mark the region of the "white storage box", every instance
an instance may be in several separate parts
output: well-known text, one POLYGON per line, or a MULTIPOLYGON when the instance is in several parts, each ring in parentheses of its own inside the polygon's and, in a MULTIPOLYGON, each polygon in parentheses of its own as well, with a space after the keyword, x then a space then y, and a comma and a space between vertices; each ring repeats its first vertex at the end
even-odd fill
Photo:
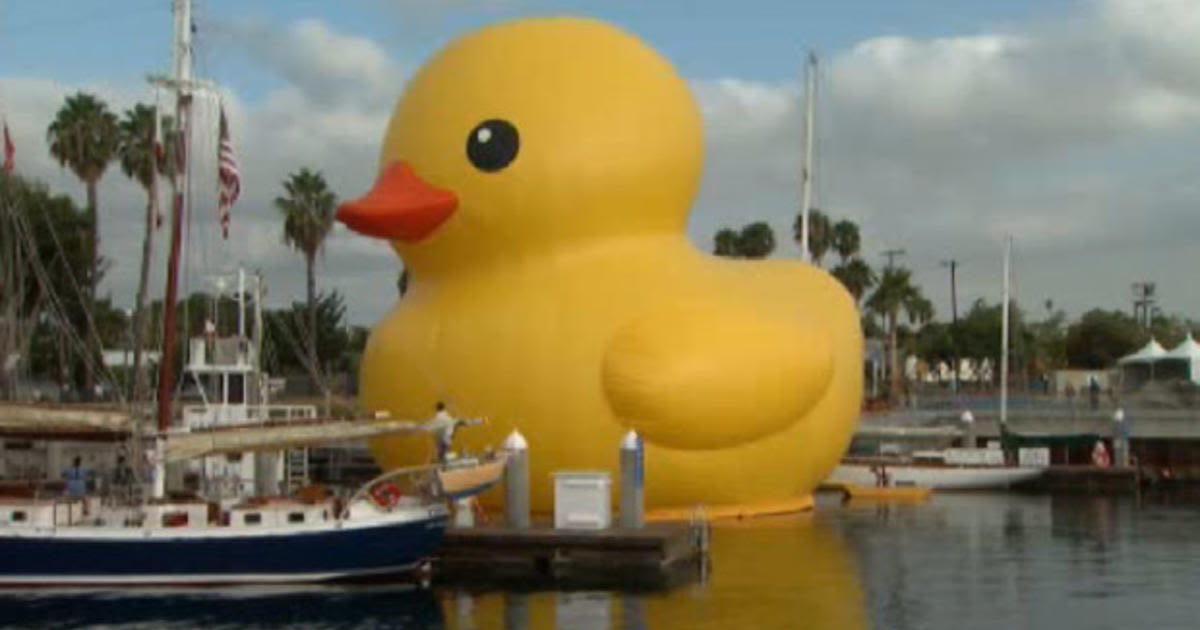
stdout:
POLYGON ((1018 462, 1021 467, 1042 467, 1050 465, 1050 451, 1048 447, 1027 447, 1018 449, 1018 462))
POLYGON ((555 484, 554 506, 555 512, 555 527, 563 529, 605 529, 611 526, 611 478, 608 472, 581 472, 554 472, 555 484))
POLYGON ((949 448, 944 450, 944 460, 947 465, 966 466, 1003 466, 1005 463, 1003 450, 997 449, 990 449, 949 448))

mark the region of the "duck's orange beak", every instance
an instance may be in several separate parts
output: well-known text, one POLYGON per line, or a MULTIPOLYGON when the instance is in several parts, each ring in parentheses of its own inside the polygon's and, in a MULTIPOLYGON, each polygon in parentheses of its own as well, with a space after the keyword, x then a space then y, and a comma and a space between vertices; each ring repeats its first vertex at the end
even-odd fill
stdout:
POLYGON ((452 192, 436 188, 421 179, 407 163, 400 161, 386 165, 369 194, 359 199, 342 204, 338 209, 337 218, 351 229, 362 234, 379 238, 412 242, 420 241, 432 233, 453 214, 457 206, 457 198, 452 192))

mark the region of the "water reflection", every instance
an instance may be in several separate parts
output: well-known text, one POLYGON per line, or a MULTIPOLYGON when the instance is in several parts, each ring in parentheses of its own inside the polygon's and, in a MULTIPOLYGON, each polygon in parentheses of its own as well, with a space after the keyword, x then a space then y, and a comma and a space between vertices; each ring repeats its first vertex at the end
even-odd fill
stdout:
POLYGON ((716 526, 712 542, 712 570, 709 578, 675 590, 619 592, 615 591, 446 593, 443 598, 447 629, 500 628, 507 630, 575 629, 582 630, 643 630, 677 628, 788 628, 792 627, 852 629, 868 627, 866 610, 854 563, 844 543, 829 525, 810 514, 716 526))
POLYGON ((132 591, 128 593, 40 591, 0 593, 0 626, 68 628, 301 628, 500 629, 659 630, 675 628, 832 628, 929 629, 1194 628, 1200 615, 1200 599, 1194 592, 1200 573, 1200 508, 1175 496, 1150 494, 1142 498, 1103 496, 1027 496, 1004 494, 943 495, 925 504, 843 504, 834 496, 819 497, 815 514, 717 526, 712 541, 712 566, 708 578, 665 590, 634 582, 561 592, 529 585, 497 584, 480 591, 378 587, 132 591))
POLYGON ((858 561, 872 622, 878 628, 1069 628, 1194 627, 1200 605, 1191 589, 1200 572, 1192 560, 1200 549, 1200 512, 1174 504, 1116 496, 1027 496, 1006 494, 944 495, 923 506, 890 506, 871 509, 827 508, 823 515, 840 531, 858 561))
POLYGON ((434 595, 426 590, 404 585, 360 586, 315 586, 247 587, 223 589, 135 588, 119 590, 100 590, 94 589, 5 591, 0 597, 0 627, 7 628, 214 628, 400 628, 406 630, 431 630, 444 628, 442 609, 434 595))

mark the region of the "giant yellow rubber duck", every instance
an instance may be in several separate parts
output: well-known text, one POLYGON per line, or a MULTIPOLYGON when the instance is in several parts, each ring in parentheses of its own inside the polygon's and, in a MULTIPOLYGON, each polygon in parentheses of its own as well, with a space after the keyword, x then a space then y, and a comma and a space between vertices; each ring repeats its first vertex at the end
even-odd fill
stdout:
MULTIPOLYGON (((460 417, 487 417, 488 425, 460 433, 459 446, 475 450, 499 442, 515 428, 529 440, 534 510, 550 510, 554 470, 609 470, 616 476, 620 438, 632 428, 646 440, 646 501, 650 509, 707 505, 753 512, 795 505, 836 465, 856 426, 861 396, 861 336, 855 304, 835 278, 795 260, 741 261, 711 257, 690 244, 684 230, 702 170, 702 119, 688 87, 667 61, 631 35, 597 20, 556 18, 518 21, 478 30, 443 49, 412 78, 387 127, 376 185, 365 197, 340 207, 338 218, 355 231, 389 241, 411 273, 408 293, 370 336, 362 365, 361 405, 402 418, 426 418, 441 399, 460 417)), ((381 464, 388 467, 428 460, 430 439, 381 439, 371 446, 381 464)))

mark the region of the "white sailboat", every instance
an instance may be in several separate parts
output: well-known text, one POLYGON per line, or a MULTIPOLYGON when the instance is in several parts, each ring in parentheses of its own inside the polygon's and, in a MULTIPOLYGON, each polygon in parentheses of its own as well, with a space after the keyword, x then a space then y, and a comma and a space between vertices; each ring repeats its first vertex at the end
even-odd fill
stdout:
MULTIPOLYGON (((245 335, 245 304, 240 307, 236 336, 190 339, 190 356, 184 371, 203 400, 180 409, 183 423, 175 424, 175 328, 180 254, 188 177, 179 177, 172 204, 171 240, 164 310, 164 341, 160 373, 156 430, 151 432, 153 468, 150 498, 120 501, 95 497, 0 497, 0 585, 161 585, 296 582, 373 578, 409 573, 423 564, 440 545, 449 516, 448 502, 482 492, 497 481, 505 468, 503 454, 446 467, 434 465, 394 470, 369 481, 347 498, 312 496, 305 499, 280 497, 294 464, 280 453, 301 452, 307 445, 425 431, 421 424, 399 420, 321 421, 313 411, 277 415, 278 407, 269 405, 258 365, 258 346, 245 335), (193 498, 170 496, 168 479, 181 470, 176 461, 201 479, 222 482, 193 488, 193 498)), ((183 134, 189 132, 192 96, 202 85, 191 78, 191 0, 175 0, 175 77, 160 82, 177 92, 176 119, 183 134)), ((128 412, 104 419, 138 439, 140 419, 128 412)), ((245 275, 238 273, 239 300, 245 297, 245 275)), ((261 319, 257 318, 254 335, 261 335, 261 319)))

